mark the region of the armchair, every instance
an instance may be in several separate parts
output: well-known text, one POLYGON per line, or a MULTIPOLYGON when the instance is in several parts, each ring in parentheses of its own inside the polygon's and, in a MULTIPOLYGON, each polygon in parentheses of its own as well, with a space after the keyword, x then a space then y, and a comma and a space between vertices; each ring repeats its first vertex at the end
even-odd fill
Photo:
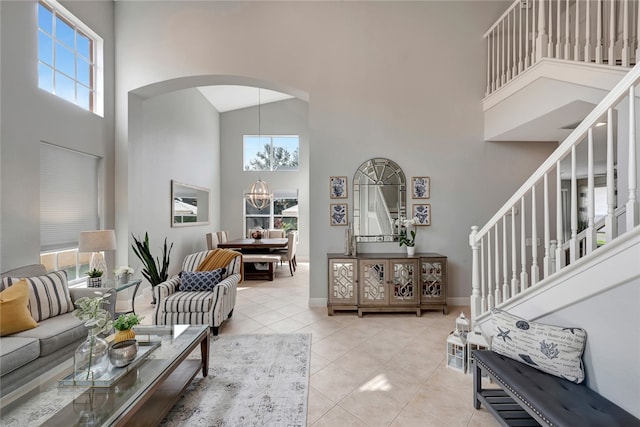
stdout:
MULTIPOLYGON (((227 264, 223 280, 210 291, 182 291, 178 290, 182 279, 177 275, 158 285, 153 290, 156 301, 153 320, 155 325, 190 324, 208 324, 214 335, 217 335, 221 324, 232 315, 236 300, 237 286, 241 279, 242 257, 238 255, 227 264)), ((182 271, 195 271, 208 255, 214 252, 208 250, 189 255, 183 260, 182 271)))

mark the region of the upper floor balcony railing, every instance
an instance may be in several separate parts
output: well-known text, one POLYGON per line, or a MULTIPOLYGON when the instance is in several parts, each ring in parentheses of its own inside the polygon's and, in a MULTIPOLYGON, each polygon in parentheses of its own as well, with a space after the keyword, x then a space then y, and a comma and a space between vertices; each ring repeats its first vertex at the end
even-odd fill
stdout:
POLYGON ((540 282, 595 251, 600 247, 637 228, 639 223, 638 190, 638 125, 640 111, 636 88, 640 81, 640 65, 635 65, 520 188, 482 228, 473 225, 469 239, 472 252, 472 279, 471 312, 473 320, 497 306, 517 297, 540 282))
POLYGON ((512 4, 484 35, 487 43, 487 82, 486 95, 490 95, 526 70, 542 58, 551 58, 563 60, 627 67, 633 66, 640 55, 640 2, 629 0, 515 0, 512 4))

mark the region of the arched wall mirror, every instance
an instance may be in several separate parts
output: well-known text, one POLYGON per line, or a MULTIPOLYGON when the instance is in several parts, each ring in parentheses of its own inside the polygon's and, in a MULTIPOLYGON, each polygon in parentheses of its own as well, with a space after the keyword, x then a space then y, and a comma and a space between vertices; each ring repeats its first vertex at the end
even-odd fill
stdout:
POLYGON ((384 158, 373 158, 365 162, 357 169, 353 181, 354 211, 353 215, 354 233, 357 242, 392 242, 398 240, 398 229, 394 222, 401 216, 406 216, 406 179, 403 171, 395 162, 384 158))

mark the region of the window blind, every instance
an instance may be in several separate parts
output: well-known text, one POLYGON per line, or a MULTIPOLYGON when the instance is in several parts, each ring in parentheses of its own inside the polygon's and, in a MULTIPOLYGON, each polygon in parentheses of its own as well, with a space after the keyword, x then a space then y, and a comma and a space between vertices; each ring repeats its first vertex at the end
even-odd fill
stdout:
POLYGON ((94 156, 42 142, 40 147, 40 244, 42 252, 53 250, 77 247, 80 231, 95 230, 99 228, 98 200, 98 174, 99 158, 94 156))

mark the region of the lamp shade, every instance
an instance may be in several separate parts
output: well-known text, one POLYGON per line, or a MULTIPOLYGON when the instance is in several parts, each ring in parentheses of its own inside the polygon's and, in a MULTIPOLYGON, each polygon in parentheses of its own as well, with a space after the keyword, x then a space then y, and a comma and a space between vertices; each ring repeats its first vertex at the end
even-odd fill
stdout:
POLYGON ((268 184, 260 179, 257 180, 245 193, 245 197, 250 204, 257 209, 260 210, 268 206, 269 206, 270 202, 273 197, 273 194, 268 184))
POLYGON ((79 237, 79 243, 78 252, 96 252, 108 250, 116 250, 116 239, 114 230, 97 230, 95 231, 81 231, 79 237))

